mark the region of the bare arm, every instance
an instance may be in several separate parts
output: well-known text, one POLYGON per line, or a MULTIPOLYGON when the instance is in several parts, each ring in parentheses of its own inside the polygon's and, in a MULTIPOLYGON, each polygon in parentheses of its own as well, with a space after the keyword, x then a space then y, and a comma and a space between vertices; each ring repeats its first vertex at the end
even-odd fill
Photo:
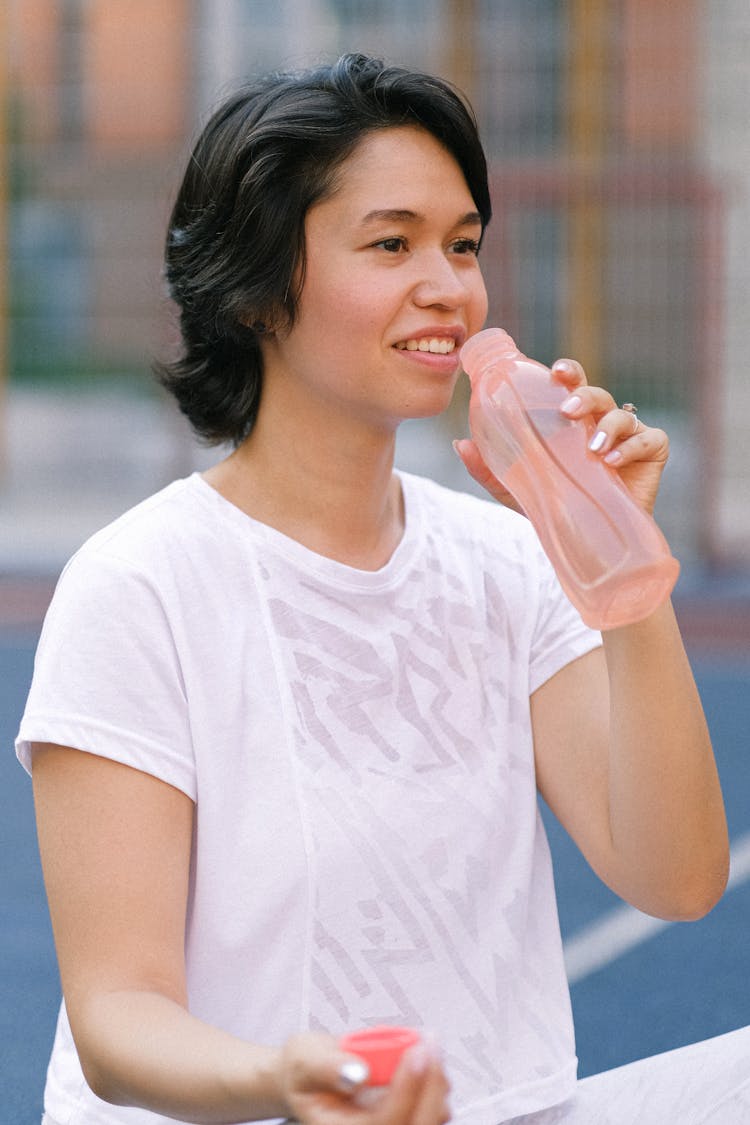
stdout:
POLYGON ((375 1109, 361 1109, 341 1085, 340 1067, 348 1059, 326 1035, 296 1036, 280 1049, 248 1043, 193 1017, 187 1009, 184 942, 194 804, 184 793, 144 773, 80 751, 41 744, 34 749, 33 778, 41 856, 68 1015, 86 1079, 100 1098, 117 1104, 143 1107, 190 1122, 225 1123, 294 1115, 311 1125, 438 1125, 446 1120, 447 1083, 438 1059, 429 1051, 416 1050, 406 1058, 385 1100, 375 1109))
MULTIPOLYGON (((700 700, 671 605, 666 603, 644 622, 604 633, 604 648, 571 663, 535 692, 531 702, 538 788, 597 873, 617 893, 642 910, 662 917, 687 919, 702 916, 717 902, 725 888, 729 862, 727 827, 716 766, 700 700)), ((552 373, 572 391, 565 413, 574 418, 592 414, 603 437, 596 452, 615 468, 642 508, 652 511, 669 448, 667 434, 639 423, 633 428, 633 416, 617 409, 608 391, 587 385, 579 364, 567 360, 555 365, 552 373)), ((456 448, 470 473, 500 502, 507 502, 507 491, 489 472, 472 441, 460 441, 456 448)))
POLYGON ((699 699, 670 605, 665 605, 645 622, 605 634, 605 647, 570 664, 535 692, 531 702, 538 784, 543 796, 603 881, 628 902, 649 913, 674 920, 701 917, 720 899, 728 875, 728 843, 722 796, 708 732, 699 699))

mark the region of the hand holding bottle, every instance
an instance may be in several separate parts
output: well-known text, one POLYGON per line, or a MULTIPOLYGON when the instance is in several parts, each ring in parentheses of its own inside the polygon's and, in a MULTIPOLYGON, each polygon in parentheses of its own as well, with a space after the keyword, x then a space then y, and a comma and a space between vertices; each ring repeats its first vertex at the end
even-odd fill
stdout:
POLYGON ((531 520, 568 596, 591 626, 609 629, 641 619, 668 597, 680 568, 650 515, 668 452, 668 440, 662 431, 643 426, 634 414, 617 408, 607 390, 587 386, 582 369, 574 361, 560 360, 551 371, 521 354, 505 332, 490 328, 470 339, 462 350, 462 362, 472 382, 470 419, 473 441, 456 443, 456 448, 471 474, 498 499, 506 503, 508 491, 531 520))
POLYGON ((581 365, 573 360, 559 359, 551 367, 551 378, 569 391, 560 409, 570 419, 591 420, 595 423, 594 432, 589 442, 589 450, 618 472, 619 476, 641 508, 652 515, 662 475, 669 456, 669 437, 662 429, 645 425, 632 413, 618 407, 610 393, 605 389, 588 385, 581 365))
MULTIPOLYGON (((561 357, 550 368, 551 379, 569 392, 561 404, 561 410, 572 419, 593 418, 597 423, 595 432, 603 431, 607 439, 594 454, 603 459, 613 453, 621 456, 608 462, 618 473, 640 506, 652 514, 662 474, 669 456, 669 437, 663 430, 639 423, 637 433, 633 428, 633 415, 619 409, 610 393, 602 388, 587 385, 584 369, 577 361, 561 357)), ((454 447, 471 476, 497 500, 516 511, 522 511, 521 506, 513 495, 487 466, 475 441, 468 438, 454 441, 454 447)))

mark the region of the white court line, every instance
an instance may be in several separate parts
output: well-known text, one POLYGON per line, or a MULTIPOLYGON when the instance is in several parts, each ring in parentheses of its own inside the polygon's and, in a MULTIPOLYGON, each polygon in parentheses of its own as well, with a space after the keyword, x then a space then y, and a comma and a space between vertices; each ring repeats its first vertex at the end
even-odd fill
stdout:
MULTIPOLYGON (((673 923, 647 915, 626 904, 621 904, 564 943, 564 955, 569 984, 572 985, 605 966, 633 948, 664 930, 673 923)), ((750 879, 750 831, 736 840, 731 849, 730 873, 727 889, 728 891, 750 879)))

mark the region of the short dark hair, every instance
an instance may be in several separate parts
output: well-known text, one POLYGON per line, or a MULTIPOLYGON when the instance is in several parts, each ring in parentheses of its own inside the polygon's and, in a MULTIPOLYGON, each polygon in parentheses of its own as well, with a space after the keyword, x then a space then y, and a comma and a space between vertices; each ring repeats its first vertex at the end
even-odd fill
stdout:
POLYGON ((171 295, 179 309, 183 351, 179 360, 155 365, 158 380, 174 395, 197 435, 208 444, 239 443, 250 433, 257 415, 262 381, 262 359, 259 338, 263 331, 293 325, 303 276, 305 255, 304 224, 308 208, 335 190, 336 172, 366 134, 382 128, 417 124, 435 136, 459 163, 484 227, 492 217, 485 158, 472 108, 452 85, 441 79, 389 65, 361 54, 346 54, 332 65, 293 73, 274 73, 240 87, 211 117, 195 145, 171 215, 165 253, 166 276, 171 295))

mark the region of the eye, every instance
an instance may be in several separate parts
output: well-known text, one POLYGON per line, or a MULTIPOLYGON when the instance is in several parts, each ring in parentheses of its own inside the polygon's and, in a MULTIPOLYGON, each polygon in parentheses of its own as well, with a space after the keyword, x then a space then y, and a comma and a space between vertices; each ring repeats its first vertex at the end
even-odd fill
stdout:
POLYGON ((378 241, 372 245, 377 248, 382 248, 389 253, 398 253, 407 249, 407 243, 405 238, 401 236, 393 236, 378 241))
POLYGON ((478 256, 480 248, 480 241, 468 238, 461 238, 455 240, 451 245, 452 251, 457 254, 478 256))

